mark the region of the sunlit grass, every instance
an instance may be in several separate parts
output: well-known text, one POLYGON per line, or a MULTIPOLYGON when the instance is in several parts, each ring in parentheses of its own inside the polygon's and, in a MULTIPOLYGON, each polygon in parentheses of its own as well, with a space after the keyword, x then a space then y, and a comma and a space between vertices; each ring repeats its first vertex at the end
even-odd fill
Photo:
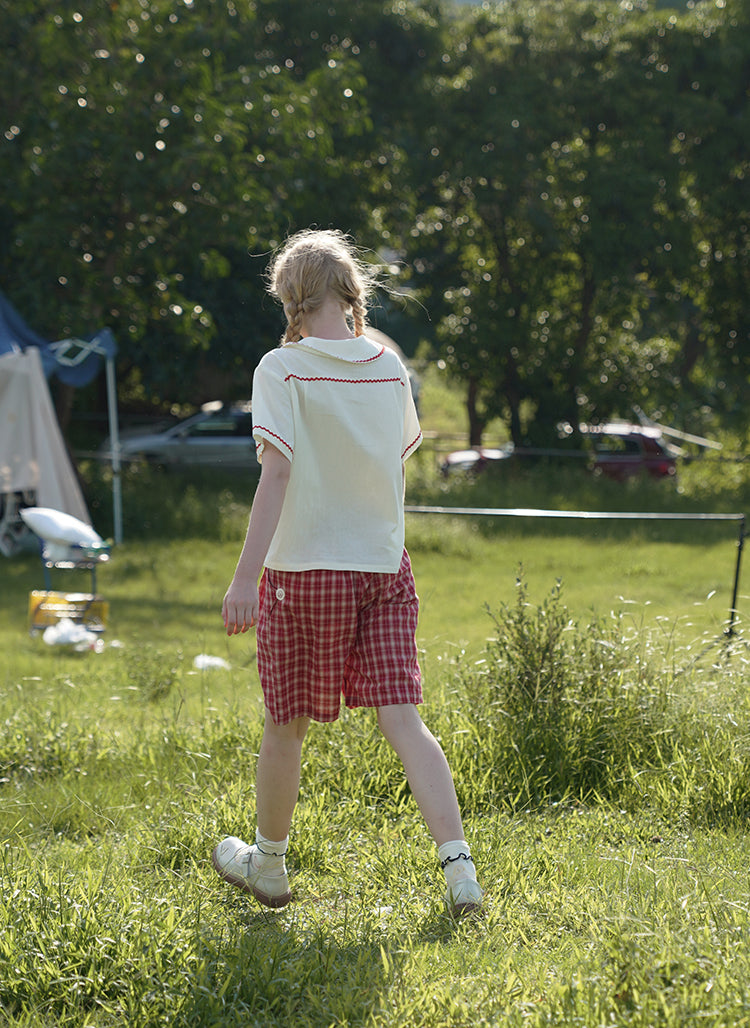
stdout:
MULTIPOLYGON (((449 517, 444 519, 447 554, 436 552, 429 527, 424 546, 420 524, 413 527, 414 539, 410 550, 421 602, 420 639, 425 649, 434 653, 458 646, 475 653, 490 632, 483 606, 513 599, 520 568, 534 599, 540 600, 558 580, 563 584, 566 601, 579 618, 623 610, 635 626, 650 625, 692 647, 708 644, 721 638, 730 615, 737 546, 732 538, 709 545, 645 541, 633 539, 620 542, 559 538, 497 537, 490 541, 474 535, 459 548, 449 517)), ((738 603, 741 618, 750 602, 744 589, 738 603)))
MULTIPOLYGON (((290 861, 295 902, 284 911, 270 915, 217 879, 207 858, 214 840, 229 830, 249 835, 253 825, 253 771, 260 726, 258 714, 238 712, 224 680, 205 716, 190 719, 174 695, 146 704, 138 694, 127 699, 127 719, 76 663, 59 680, 16 692, 14 732, 24 738, 24 766, 10 769, 3 810, 2 900, 0 906, 0 992, 5 1024, 33 1026, 156 1025, 422 1025, 667 1024, 743 1025, 747 1014, 748 844, 741 818, 717 825, 690 804, 712 779, 729 787, 735 769, 721 737, 746 707, 722 690, 742 687, 742 675, 722 675, 722 688, 673 710, 684 719, 676 760, 658 776, 661 789, 626 814, 617 803, 553 800, 533 810, 513 810, 507 763, 489 725, 475 736, 489 708, 473 707, 459 685, 427 715, 456 769, 476 857, 490 897, 485 918, 455 926, 442 914, 435 854, 394 762, 364 711, 347 717, 343 724, 315 729, 308 743, 290 861), (714 768, 702 772, 699 758, 714 750, 714 768)), ((179 690, 197 710, 205 685, 192 677, 179 690)), ((736 729, 734 746, 743 747, 743 731, 736 729)), ((13 731, 5 734, 5 763, 13 731)))
MULTIPOLYGON (((161 478, 140 468, 126 479, 127 540, 99 572, 99 589, 112 607, 103 652, 69 653, 27 635, 27 593, 41 586, 41 567, 32 553, 4 562, 0 607, 0 1025, 16 1028, 297 1027, 456 1028, 467 1026, 733 1026, 750 1024, 749 874, 750 752, 750 657, 744 628, 750 597, 741 587, 736 637, 724 638, 736 553, 735 526, 571 523, 410 514, 406 534, 422 604, 418 639, 425 676, 424 718, 447 752, 488 903, 484 918, 455 924, 444 915, 436 854, 393 754, 378 734, 372 711, 345 713, 338 724, 312 727, 306 746, 289 860, 294 903, 273 914, 219 880, 210 864, 211 847, 223 834, 253 835, 254 775, 263 722, 253 634, 227 639, 218 612, 243 536, 252 486, 210 476, 161 478), (228 669, 197 670, 193 659, 202 652, 225 659, 228 669)), ((445 487, 426 452, 414 466, 413 500, 589 509, 666 509, 681 504, 743 509, 744 478, 731 496, 693 485, 685 494, 659 492, 646 482, 619 493, 608 484, 551 472, 445 487)), ((89 587, 86 574, 56 572, 56 584, 75 592, 89 587)), ((94 508, 104 513, 106 481, 101 479, 94 508)))

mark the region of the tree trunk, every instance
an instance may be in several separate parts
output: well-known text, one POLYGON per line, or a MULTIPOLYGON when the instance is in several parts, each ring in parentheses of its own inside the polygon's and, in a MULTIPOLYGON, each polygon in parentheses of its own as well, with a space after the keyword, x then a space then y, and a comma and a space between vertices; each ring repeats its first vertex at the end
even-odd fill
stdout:
POLYGON ((507 397, 510 415, 510 422, 509 426, 511 438, 514 446, 520 448, 523 446, 521 419, 520 416, 520 404, 518 399, 515 395, 511 397, 507 397))
POLYGON ((515 447, 519 448, 523 446, 521 417, 520 415, 521 391, 517 363, 509 353, 507 361, 505 380, 504 397, 509 409, 510 421, 509 427, 512 442, 515 447))
POLYGON ((486 420, 479 413, 477 409, 477 401, 479 389, 476 378, 471 377, 468 382, 466 403, 469 423, 469 447, 481 447, 483 431, 486 425, 486 420))
POLYGON ((566 419, 576 433, 580 430, 580 409, 578 403, 578 395, 581 382, 581 370, 585 365, 585 360, 593 324, 593 307, 596 294, 596 285, 592 274, 588 271, 582 283, 579 320, 579 328, 575 342, 575 355, 570 367, 568 376, 566 406, 566 419))

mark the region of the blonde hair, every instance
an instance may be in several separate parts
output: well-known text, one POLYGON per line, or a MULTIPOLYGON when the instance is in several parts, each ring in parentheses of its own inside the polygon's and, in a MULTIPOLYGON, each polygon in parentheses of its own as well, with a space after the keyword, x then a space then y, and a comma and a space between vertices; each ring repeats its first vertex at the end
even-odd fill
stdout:
POLYGON ((355 335, 362 335, 366 324, 366 304, 376 285, 376 269, 364 262, 352 240, 339 230, 304 230, 290 236, 273 258, 268 270, 268 289, 283 305, 288 324, 282 342, 298 342, 301 337, 301 323, 304 315, 312 313, 319 308, 328 294, 332 294, 350 311, 355 335))

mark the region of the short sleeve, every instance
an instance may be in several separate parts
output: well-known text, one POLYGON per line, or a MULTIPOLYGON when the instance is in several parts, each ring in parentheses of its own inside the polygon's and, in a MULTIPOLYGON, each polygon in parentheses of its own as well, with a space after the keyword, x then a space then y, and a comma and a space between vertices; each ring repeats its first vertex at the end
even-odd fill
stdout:
POLYGON ((405 382, 405 394, 401 461, 404 461, 416 451, 422 441, 422 434, 414 401, 408 374, 404 368, 405 382))
POLYGON ((256 444, 256 451, 259 462, 262 462, 262 454, 266 441, 275 446, 292 461, 294 452, 294 423, 290 392, 282 363, 278 358, 279 351, 272 351, 263 358, 255 371, 253 378, 252 401, 253 434, 256 444))

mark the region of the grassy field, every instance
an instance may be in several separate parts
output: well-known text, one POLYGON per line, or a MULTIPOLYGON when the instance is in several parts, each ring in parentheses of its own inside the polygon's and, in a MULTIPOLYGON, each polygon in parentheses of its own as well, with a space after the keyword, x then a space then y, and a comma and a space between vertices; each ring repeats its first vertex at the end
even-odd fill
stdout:
MULTIPOLYGON (((112 606, 103 652, 73 653, 27 635, 27 593, 42 584, 38 558, 31 553, 3 562, 0 601, 0 838, 0 1025, 27 1028, 107 1028, 285 1026, 394 1028, 468 1026, 750 1026, 750 843, 746 834, 750 805, 750 658, 744 629, 750 598, 742 584, 736 636, 724 638, 736 553, 735 524, 591 523, 411 515, 406 530, 422 602, 419 636, 426 683, 425 719, 447 749, 488 903, 483 918, 455 924, 442 911, 440 867, 399 769, 366 711, 311 730, 304 753, 302 790, 289 856, 295 902, 275 914, 218 880, 208 858, 219 836, 254 832, 254 771, 263 714, 252 635, 227 640, 218 610, 242 537, 253 485, 207 476, 160 476, 134 468, 125 477, 125 542, 99 572, 99 587, 112 606), (193 663, 199 653, 225 658, 228 669, 198 670, 193 663)), ((640 483, 624 491, 563 470, 523 469, 499 480, 444 486, 427 448, 411 470, 409 500, 414 503, 580 509, 740 511, 749 505, 744 469, 687 468, 678 492, 640 483)), ((89 497, 98 525, 107 524, 107 479, 88 467, 89 497)), ((87 577, 57 571, 55 585, 86 589, 87 577)))

